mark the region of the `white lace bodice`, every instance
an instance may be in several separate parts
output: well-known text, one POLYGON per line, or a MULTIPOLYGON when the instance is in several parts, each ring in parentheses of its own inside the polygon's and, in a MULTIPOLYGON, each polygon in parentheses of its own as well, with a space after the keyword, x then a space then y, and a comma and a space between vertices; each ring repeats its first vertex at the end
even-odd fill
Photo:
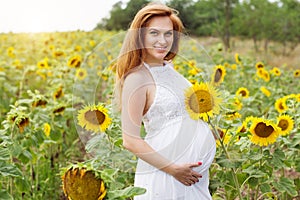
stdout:
POLYGON ((144 115, 143 120, 145 128, 147 134, 154 134, 162 128, 178 120, 182 120, 183 117, 187 115, 185 108, 184 98, 185 100, 184 90, 192 84, 174 69, 172 63, 166 63, 166 65, 157 67, 149 67, 145 62, 145 67, 149 70, 152 76, 155 83, 156 87, 155 97, 153 102, 146 114, 144 115))

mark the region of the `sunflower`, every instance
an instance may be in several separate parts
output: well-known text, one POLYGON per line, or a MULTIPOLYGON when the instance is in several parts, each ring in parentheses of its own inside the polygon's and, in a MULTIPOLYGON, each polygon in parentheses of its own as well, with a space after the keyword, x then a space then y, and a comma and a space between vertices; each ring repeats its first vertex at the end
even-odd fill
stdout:
POLYGON ((271 93, 266 87, 262 86, 261 85, 260 90, 265 96, 270 97, 271 93))
POLYGON ((77 118, 78 119, 78 123, 81 127, 91 131, 98 132, 104 132, 108 127, 111 123, 112 120, 111 119, 108 115, 108 110, 103 106, 99 104, 100 105, 97 105, 85 106, 83 109, 79 110, 77 118))
POLYGON ((269 82, 270 80, 270 75, 268 71, 264 70, 262 75, 262 79, 266 82, 269 82))
POLYGON ((224 66, 222 65, 217 65, 216 67, 215 65, 214 72, 215 73, 213 73, 211 78, 212 82, 214 85, 218 85, 224 81, 224 78, 226 74, 226 70, 224 66))
POLYGON ((23 133, 25 128, 25 127, 29 125, 29 118, 27 117, 23 117, 25 118, 22 118, 16 123, 19 129, 20 133, 23 133))
POLYGON ((67 65, 70 67, 79 68, 82 62, 82 60, 81 56, 77 55, 76 55, 72 57, 68 60, 68 61, 67 65))
POLYGON ((219 113, 221 100, 219 97, 219 93, 217 92, 213 86, 208 83, 205 83, 201 82, 200 84, 196 83, 192 86, 187 89, 185 93, 185 100, 186 108, 191 118, 196 120, 200 118, 201 118, 205 121, 208 121, 208 117, 212 117, 214 114, 218 114, 219 113))
MULTIPOLYGON (((223 129, 217 129, 217 130, 219 133, 220 138, 225 146, 226 145, 227 145, 231 139, 232 138, 231 134, 229 134, 227 130, 223 129)), ((217 147, 221 146, 221 143, 219 139, 217 139, 216 142, 217 147)))
POLYGON ((235 64, 233 64, 229 67, 233 70, 236 70, 237 69, 237 65, 235 64))
POLYGON ((284 135, 282 136, 289 134, 292 129, 293 129, 294 123, 294 122, 291 116, 287 115, 282 115, 278 117, 277 118, 277 126, 281 129, 280 134, 280 135, 284 135))
POLYGON ((281 74, 281 72, 279 68, 275 67, 271 70, 271 73, 275 75, 276 76, 280 76, 281 74))
POLYGON ((297 102, 300 102, 300 93, 295 95, 295 100, 296 98, 297 102))
POLYGON ((238 53, 235 53, 234 58, 235 58, 235 62, 240 65, 242 64, 241 59, 238 53))
POLYGON ((275 103, 275 109, 280 113, 281 113, 287 110, 288 108, 288 106, 286 104, 286 98, 284 97, 277 99, 275 103))
POLYGON ((234 100, 233 104, 235 108, 235 109, 240 110, 242 109, 243 105, 239 98, 235 97, 234 97, 233 101, 234 100))
POLYGON ((86 69, 85 69, 80 68, 76 70, 76 77, 80 80, 84 80, 86 78, 87 74, 87 73, 86 69))
POLYGON ((298 69, 299 70, 295 70, 294 73, 294 77, 300 77, 300 70, 298 69))
POLYGON ((71 168, 65 172, 63 176, 62 177, 64 194, 69 198, 67 199, 78 200, 103 200, 106 195, 107 191, 105 187, 105 184, 103 180, 97 177, 93 171, 82 168, 77 167, 75 168, 71 168))
POLYGON ((248 89, 244 87, 240 87, 236 92, 236 95, 241 97, 244 98, 248 98, 249 96, 249 90, 248 89))
POLYGON ((46 58, 42 60, 37 63, 37 67, 40 69, 48 69, 49 67, 48 63, 48 59, 46 58))
POLYGON ((55 100, 62 97, 64 95, 63 90, 63 86, 59 86, 59 88, 53 93, 53 97, 55 100))
POLYGON ((270 144, 274 143, 279 135, 280 129, 271 121, 266 119, 258 118, 252 118, 252 123, 249 130, 252 135, 250 137, 251 142, 260 146, 266 146, 270 144))
POLYGON ((46 136, 49 137, 51 132, 51 127, 47 122, 46 124, 45 122, 43 131, 46 136))
POLYGON ((233 112, 226 113, 225 118, 228 120, 232 120, 236 119, 241 118, 241 114, 235 111, 233 112))
POLYGON ((255 66, 256 68, 257 69, 264 68, 264 64, 261 62, 257 62, 255 66))
POLYGON ((263 68, 258 68, 256 73, 258 77, 262 78, 263 79, 267 82, 271 81, 270 80, 270 75, 268 71, 263 68))

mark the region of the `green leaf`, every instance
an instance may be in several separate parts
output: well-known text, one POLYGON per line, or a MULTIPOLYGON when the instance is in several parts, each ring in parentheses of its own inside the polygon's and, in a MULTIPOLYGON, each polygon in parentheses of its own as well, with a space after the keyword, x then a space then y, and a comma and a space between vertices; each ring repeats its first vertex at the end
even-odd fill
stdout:
POLYGON ((263 193, 267 193, 272 191, 271 186, 270 188, 270 184, 266 183, 264 183, 260 185, 261 192, 263 193))
POLYGON ((20 193, 25 192, 30 190, 30 186, 29 182, 24 178, 26 177, 21 177, 23 178, 16 178, 14 182, 16 187, 17 187, 18 191, 22 192, 20 193))
POLYGON ((290 179, 283 177, 282 176, 279 180, 279 182, 273 182, 273 185, 278 191, 283 193, 286 192, 293 197, 296 196, 297 196, 297 191, 293 181, 290 179))
POLYGON ((12 196, 5 190, 0 190, 0 199, 3 200, 13 200, 12 196))
POLYGON ((0 162, 0 175, 5 176, 17 177, 21 177, 22 175, 22 173, 19 168, 14 165, 2 162, 0 162))
POLYGON ((105 170, 101 171, 101 179, 105 180, 103 181, 106 182, 110 182, 114 181, 114 175, 116 175, 118 171, 117 169, 103 169, 105 170))
POLYGON ((146 191, 146 189, 138 187, 136 187, 130 186, 122 190, 109 191, 107 195, 109 199, 124 199, 138 195, 144 194, 146 191))
POLYGON ((0 160, 4 161, 2 160, 8 160, 10 157, 10 153, 8 149, 6 148, 1 148, 0 151, 0 160))

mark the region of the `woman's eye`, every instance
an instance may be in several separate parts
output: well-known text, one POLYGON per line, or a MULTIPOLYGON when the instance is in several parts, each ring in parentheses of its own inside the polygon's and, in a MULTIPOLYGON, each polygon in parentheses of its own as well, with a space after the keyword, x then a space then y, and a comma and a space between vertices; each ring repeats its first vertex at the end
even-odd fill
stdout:
POLYGON ((156 35, 159 34, 155 31, 151 31, 150 34, 152 35, 156 35))
POLYGON ((174 34, 172 32, 168 32, 164 34, 167 36, 172 36, 174 34))

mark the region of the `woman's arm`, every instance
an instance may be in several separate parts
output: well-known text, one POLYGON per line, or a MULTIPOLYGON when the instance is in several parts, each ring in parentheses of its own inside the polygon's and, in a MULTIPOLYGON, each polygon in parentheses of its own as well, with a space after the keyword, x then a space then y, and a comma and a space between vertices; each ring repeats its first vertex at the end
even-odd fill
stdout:
POLYGON ((144 109, 146 104, 147 96, 147 89, 150 84, 153 84, 145 72, 139 71, 128 75, 125 79, 122 94, 122 113, 121 117, 122 125, 122 131, 123 143, 124 147, 146 162, 155 167, 175 177, 179 181, 186 185, 190 185, 198 181, 198 178, 202 176, 196 172, 191 169, 194 167, 198 167, 200 163, 177 165, 168 160, 158 153, 149 145, 141 138, 140 133, 143 114, 144 109))

